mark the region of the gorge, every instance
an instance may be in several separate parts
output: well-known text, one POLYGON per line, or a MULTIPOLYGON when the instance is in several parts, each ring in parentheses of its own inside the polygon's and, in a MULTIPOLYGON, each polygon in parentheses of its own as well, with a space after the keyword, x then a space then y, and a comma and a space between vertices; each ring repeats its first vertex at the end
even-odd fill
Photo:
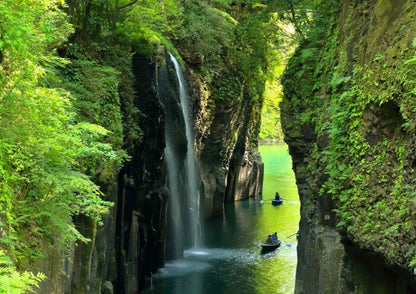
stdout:
MULTIPOLYGON (((151 287, 154 275, 171 261, 196 253, 190 249, 205 242, 215 244, 219 240, 204 240, 203 231, 211 222, 230 216, 251 224, 242 230, 242 235, 256 225, 256 219, 246 213, 258 213, 261 221, 265 210, 256 201, 263 193, 264 165, 258 149, 262 110, 267 84, 276 83, 276 67, 282 67, 288 46, 296 46, 281 78, 283 97, 280 106, 281 125, 292 159, 300 201, 300 217, 295 293, 383 293, 416 294, 415 151, 416 3, 410 0, 332 1, 286 1, 66 0, 22 1, 4 0, 0 5, 0 159, 0 293, 17 294, 33 289, 37 293, 84 294, 88 293, 123 294, 138 293, 151 287), (287 23, 292 23, 291 42, 285 40, 287 23)), ((269 263, 240 248, 243 262, 251 264, 250 274, 269 263)), ((246 277, 246 289, 253 292, 274 291, 246 277)), ((248 237, 242 242, 247 247, 253 246, 253 240, 248 237)))

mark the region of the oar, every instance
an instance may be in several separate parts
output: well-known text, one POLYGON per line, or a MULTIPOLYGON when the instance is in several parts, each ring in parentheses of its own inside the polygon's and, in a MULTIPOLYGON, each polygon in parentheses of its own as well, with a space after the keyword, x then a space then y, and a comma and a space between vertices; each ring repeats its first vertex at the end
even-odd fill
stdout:
POLYGON ((271 200, 275 199, 273 198, 269 199, 263 199, 259 201, 264 201, 262 202, 268 204, 272 204, 271 201, 271 200))
POLYGON ((288 238, 297 234, 299 232, 295 232, 295 233, 288 236, 285 238, 288 238))

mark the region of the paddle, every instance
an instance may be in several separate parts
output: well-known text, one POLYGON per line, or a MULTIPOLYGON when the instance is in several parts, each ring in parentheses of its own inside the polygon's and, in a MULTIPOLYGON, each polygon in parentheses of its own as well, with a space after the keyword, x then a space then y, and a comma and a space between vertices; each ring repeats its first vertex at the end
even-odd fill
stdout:
MULTIPOLYGON (((272 204, 271 201, 272 200, 276 199, 274 198, 270 198, 272 199, 263 199, 259 201, 264 204, 264 203, 268 204, 272 204)), ((281 199, 283 199, 282 197, 281 199)))
POLYGON ((285 238, 288 238, 297 234, 298 232, 295 233, 290 235, 285 238))

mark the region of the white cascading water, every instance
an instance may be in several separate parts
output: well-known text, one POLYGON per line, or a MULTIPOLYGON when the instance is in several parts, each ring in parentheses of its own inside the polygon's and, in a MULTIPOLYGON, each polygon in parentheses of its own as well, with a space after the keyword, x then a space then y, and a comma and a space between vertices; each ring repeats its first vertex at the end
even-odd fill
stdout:
POLYGON ((199 226, 198 192, 197 175, 197 166, 195 158, 194 145, 193 122, 190 110, 189 99, 185 86, 185 81, 183 77, 182 71, 177 60, 173 55, 169 53, 172 62, 173 62, 178 81, 180 101, 185 124, 185 128, 187 143, 186 163, 187 183, 187 194, 190 212, 190 226, 191 232, 188 233, 192 236, 193 246, 198 246, 199 236, 198 228, 199 226))
POLYGON ((179 172, 177 164, 177 158, 173 148, 171 140, 168 140, 165 135, 166 141, 165 154, 167 165, 167 169, 169 185, 169 195, 170 199, 169 204, 169 210, 172 217, 173 224, 171 227, 173 228, 172 235, 173 239, 171 243, 172 251, 174 258, 178 258, 182 256, 184 227, 182 221, 180 203, 180 194, 178 184, 178 180, 177 176, 179 172))
POLYGON ((184 228, 181 210, 181 197, 182 193, 180 188, 181 182, 179 175, 179 160, 175 151, 173 134, 172 127, 173 129, 171 102, 171 98, 169 94, 169 87, 168 69, 166 64, 162 64, 160 68, 158 93, 160 102, 165 106, 165 147, 164 151, 167 169, 167 176, 169 192, 168 209, 168 226, 169 240, 168 244, 169 249, 168 251, 169 258, 176 259, 181 258, 184 245, 184 228))
POLYGON ((190 111, 189 98, 181 68, 174 56, 170 54, 170 60, 174 66, 179 94, 179 103, 175 103, 169 89, 169 84, 168 69, 167 64, 163 64, 160 69, 159 82, 159 96, 165 107, 165 140, 166 142, 165 153, 167 168, 169 193, 168 212, 169 235, 168 244, 170 258, 177 259, 182 257, 184 247, 194 247, 198 246, 200 233, 199 227, 198 182, 198 170, 195 158, 194 145, 192 112, 190 111), (178 148, 178 139, 175 133, 179 125, 176 123, 178 114, 183 116, 184 128, 184 139, 186 139, 186 154, 184 159, 181 152, 178 148), (178 107, 179 112, 176 112, 176 107, 178 107))

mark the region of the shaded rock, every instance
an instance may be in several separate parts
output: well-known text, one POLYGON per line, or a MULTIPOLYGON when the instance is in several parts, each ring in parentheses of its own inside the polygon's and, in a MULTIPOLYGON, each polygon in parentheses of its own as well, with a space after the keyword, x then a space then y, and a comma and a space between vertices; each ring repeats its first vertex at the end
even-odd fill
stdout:
POLYGON ((109 281, 105 281, 103 285, 102 292, 100 293, 105 294, 113 294, 114 292, 113 286, 111 282, 109 281))

